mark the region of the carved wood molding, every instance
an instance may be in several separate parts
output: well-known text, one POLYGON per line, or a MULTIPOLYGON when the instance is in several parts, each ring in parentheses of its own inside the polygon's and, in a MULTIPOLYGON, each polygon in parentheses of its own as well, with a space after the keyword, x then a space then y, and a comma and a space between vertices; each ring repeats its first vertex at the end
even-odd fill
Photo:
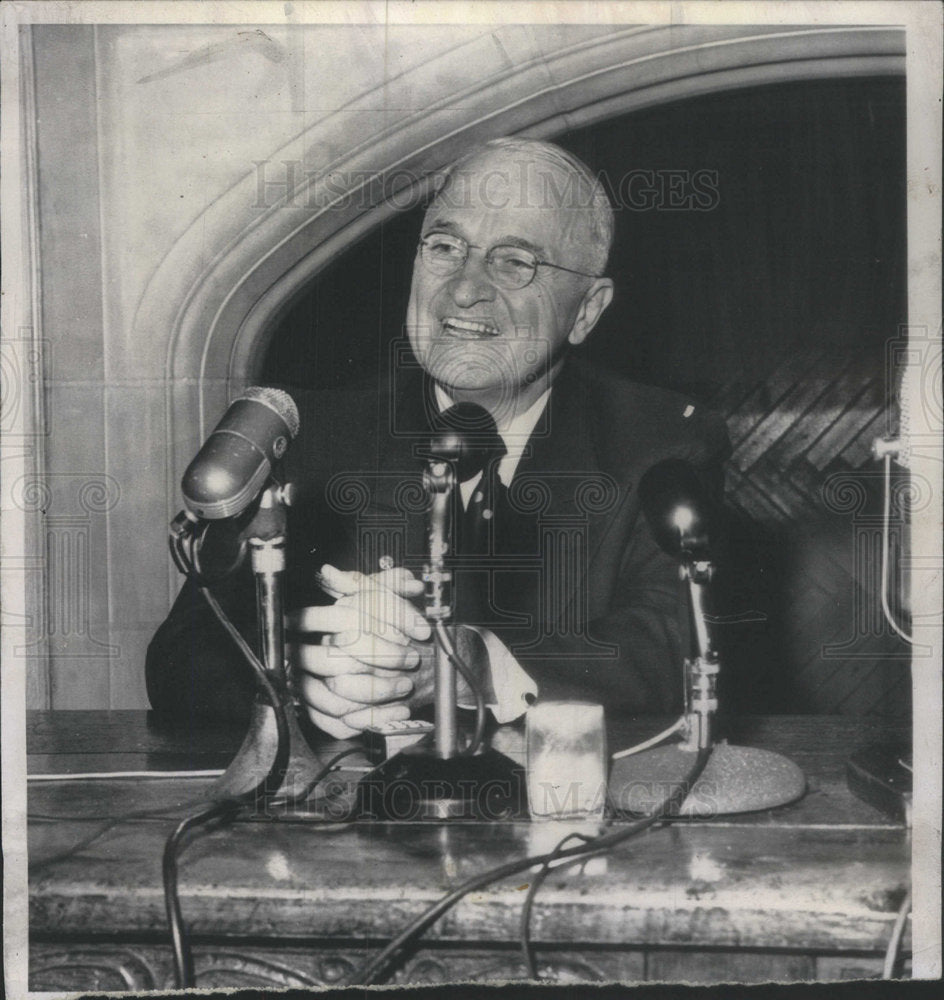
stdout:
MULTIPOLYGON (((812 955, 793 952, 723 951, 702 952, 688 949, 661 949, 647 952, 594 949, 560 951, 535 948, 537 969, 542 980, 553 983, 666 981, 711 983, 732 980, 744 982, 816 980, 821 981, 880 978, 882 957, 857 954, 812 955)), ((344 986, 371 954, 363 949, 334 947, 324 942, 303 946, 245 946, 236 943, 194 946, 197 988, 300 989, 344 986)), ((30 991, 123 992, 175 989, 170 947, 154 944, 96 944, 36 942, 30 948, 30 991)), ((526 970, 517 948, 497 945, 493 948, 426 947, 411 955, 385 980, 394 985, 467 982, 490 983, 527 980, 526 970)))
MULTIPOLYGON (((211 946, 198 944, 194 949, 196 983, 199 988, 303 988, 344 985, 368 959, 370 953, 360 948, 338 949, 316 944, 309 948, 244 946, 237 943, 211 946)), ((61 944, 37 942, 30 947, 30 989, 36 991, 132 991, 174 989, 172 958, 169 947, 149 944, 61 944)), ((518 950, 438 948, 420 950, 395 969, 388 981, 396 984, 468 981, 485 982, 527 979, 525 968, 518 950)), ((571 952, 544 952, 537 948, 537 966, 542 979, 559 982, 634 980, 643 979, 645 966, 643 953, 609 950, 587 955, 571 952)))

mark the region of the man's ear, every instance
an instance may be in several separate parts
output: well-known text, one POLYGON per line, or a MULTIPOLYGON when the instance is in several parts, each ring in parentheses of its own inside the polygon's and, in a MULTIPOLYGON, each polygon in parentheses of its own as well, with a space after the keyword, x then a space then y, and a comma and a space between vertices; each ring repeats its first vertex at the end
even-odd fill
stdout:
POLYGON ((614 288, 612 280, 608 278, 597 278, 585 294, 580 306, 572 329, 568 337, 568 341, 571 345, 576 346, 584 342, 613 298, 614 288))

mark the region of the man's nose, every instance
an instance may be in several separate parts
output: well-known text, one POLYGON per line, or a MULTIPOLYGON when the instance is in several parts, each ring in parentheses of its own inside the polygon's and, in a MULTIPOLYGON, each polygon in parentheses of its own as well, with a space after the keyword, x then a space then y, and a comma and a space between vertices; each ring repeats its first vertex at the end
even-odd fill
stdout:
POLYGON ((460 307, 467 308, 481 301, 493 301, 496 295, 495 287, 491 281, 485 268, 485 259, 483 254, 470 254, 464 264, 452 279, 451 290, 454 300, 460 307))

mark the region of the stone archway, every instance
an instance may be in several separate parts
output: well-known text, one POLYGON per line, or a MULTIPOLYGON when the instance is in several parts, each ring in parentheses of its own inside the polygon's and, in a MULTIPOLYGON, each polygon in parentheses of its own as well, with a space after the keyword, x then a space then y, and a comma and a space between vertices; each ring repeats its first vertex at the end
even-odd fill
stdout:
POLYGON ((456 51, 433 52, 420 67, 387 83, 382 96, 384 108, 415 107, 415 94, 431 94, 430 106, 400 114, 377 113, 378 92, 366 91, 353 105, 320 119, 286 149, 276 151, 213 204, 175 243, 151 280, 135 317, 135 337, 170 329, 166 358, 168 439, 173 450, 166 467, 177 475, 231 395, 254 378, 275 320, 305 285, 328 261, 405 204, 414 203, 434 174, 471 143, 516 132, 542 138, 641 108, 719 90, 795 80, 904 73, 904 32, 886 27, 834 27, 673 26, 622 28, 575 41, 568 35, 543 37, 525 61, 509 62, 513 28, 500 28, 456 51), (366 127, 356 136, 350 132, 351 115, 363 105, 366 127), (449 90, 443 89, 444 61, 450 63, 449 90))

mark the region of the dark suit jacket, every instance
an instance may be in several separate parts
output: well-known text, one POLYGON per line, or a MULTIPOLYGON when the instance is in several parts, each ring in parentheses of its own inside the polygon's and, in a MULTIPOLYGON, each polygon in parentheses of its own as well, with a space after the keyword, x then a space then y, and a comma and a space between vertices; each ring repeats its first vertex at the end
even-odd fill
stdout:
MULTIPOLYGON (((537 682, 541 697, 581 697, 600 701, 612 712, 669 712, 681 707, 683 655, 687 654, 688 617, 676 561, 657 548, 638 506, 637 484, 647 468, 667 457, 685 458, 720 487, 720 466, 729 445, 724 421, 682 396, 632 383, 572 358, 558 378, 517 469, 505 505, 499 512, 490 555, 458 559, 456 588, 473 577, 488 588, 489 611, 482 623, 492 628, 537 682)), ((425 499, 422 488, 422 453, 429 440, 429 414, 435 412, 430 386, 419 369, 401 371, 400 383, 390 391, 293 393, 300 407, 302 432, 286 459, 285 478, 299 485, 299 501, 291 511, 288 607, 326 602, 314 581, 314 571, 323 563, 374 573, 383 555, 416 571, 425 562, 425 499)), ((253 691, 248 671, 195 590, 188 583, 150 645, 146 667, 151 706, 182 717, 207 714, 245 716, 253 691)), ((249 638, 253 634, 254 603, 251 579, 246 571, 217 589, 218 597, 249 638)))

